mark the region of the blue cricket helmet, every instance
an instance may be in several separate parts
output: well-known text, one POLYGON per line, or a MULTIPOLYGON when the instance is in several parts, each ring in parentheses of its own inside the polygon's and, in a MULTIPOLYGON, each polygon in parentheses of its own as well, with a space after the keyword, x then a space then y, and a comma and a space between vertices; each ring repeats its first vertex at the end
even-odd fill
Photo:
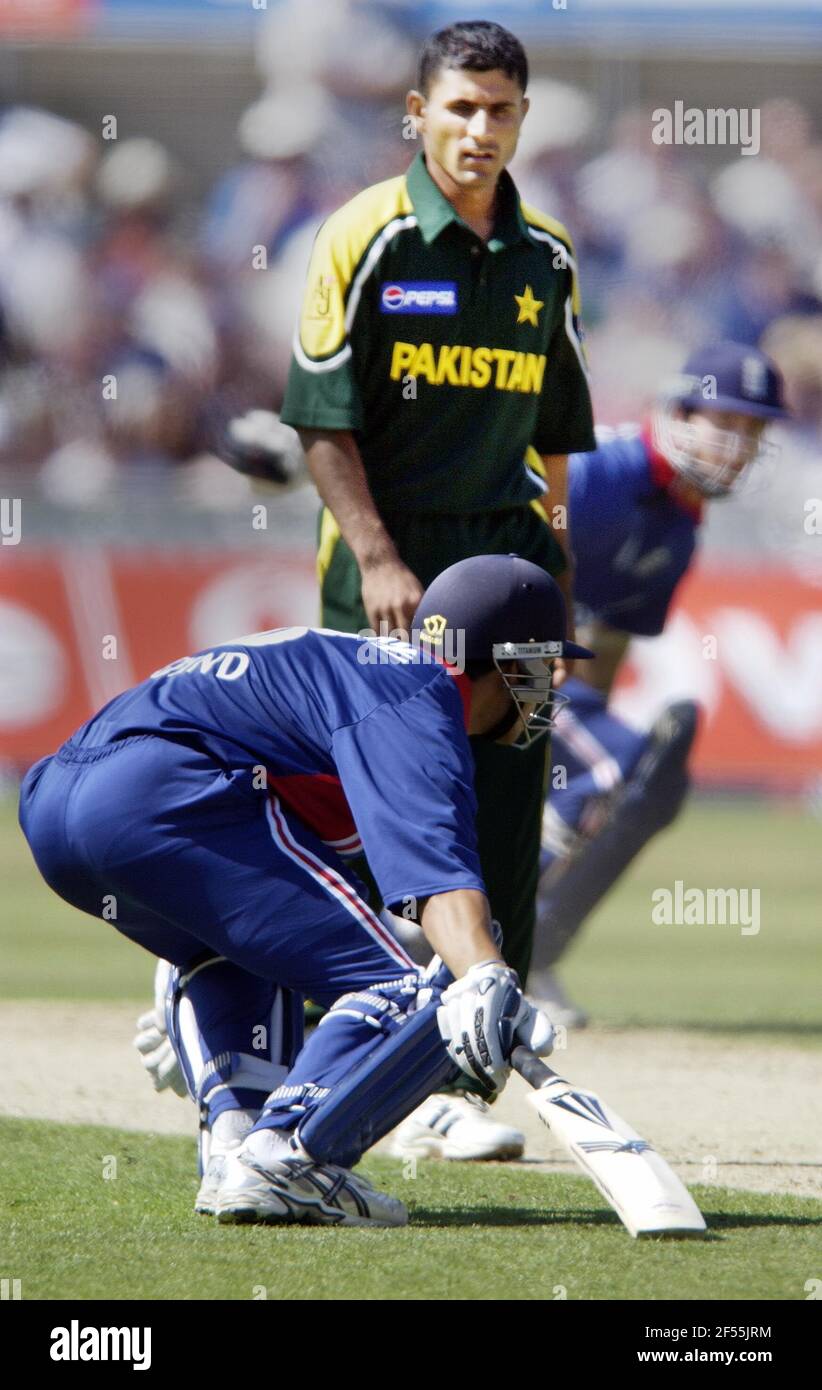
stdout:
POLYGON ((566 611, 563 596, 554 579, 538 566, 514 554, 475 556, 451 565, 430 584, 423 595, 412 621, 413 636, 436 648, 457 645, 447 642, 448 634, 463 634, 459 645, 467 661, 505 658, 506 653, 495 649, 536 644, 548 647, 547 656, 592 657, 593 652, 566 639, 566 611))
POLYGON ((697 349, 689 357, 669 397, 684 408, 696 410, 726 410, 765 419, 783 418, 788 414, 784 400, 784 382, 778 367, 766 354, 755 348, 731 342, 722 342, 697 349))
POLYGON ((761 432, 761 427, 787 416, 782 377, 775 363, 759 349, 731 342, 720 342, 700 348, 689 356, 681 373, 665 384, 652 417, 654 444, 670 463, 707 498, 720 498, 737 489, 751 464, 773 456, 773 447, 761 432), (751 421, 747 429, 726 427, 718 421, 713 424, 712 434, 708 440, 692 418, 695 413, 705 419, 717 412, 732 412, 751 421), (755 437, 751 432, 753 422, 760 422, 760 434, 755 437))
POLYGON ((566 611, 563 596, 555 581, 538 566, 514 554, 477 556, 455 563, 439 575, 425 591, 412 622, 412 639, 425 649, 439 653, 455 664, 477 662, 496 667, 512 697, 511 713, 484 736, 494 741, 507 733, 518 719, 522 727, 514 747, 528 747, 550 732, 555 713, 566 698, 553 690, 553 664, 557 657, 593 658, 592 651, 566 639, 566 611))

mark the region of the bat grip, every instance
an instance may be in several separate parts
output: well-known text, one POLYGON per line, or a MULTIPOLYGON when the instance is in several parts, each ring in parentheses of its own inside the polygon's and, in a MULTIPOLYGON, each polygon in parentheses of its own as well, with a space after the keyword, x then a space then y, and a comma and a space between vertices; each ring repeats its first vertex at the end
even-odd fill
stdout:
POLYGON ((513 1049, 510 1059, 512 1066, 533 1089, 538 1089, 557 1075, 538 1056, 525 1046, 520 1044, 513 1049))

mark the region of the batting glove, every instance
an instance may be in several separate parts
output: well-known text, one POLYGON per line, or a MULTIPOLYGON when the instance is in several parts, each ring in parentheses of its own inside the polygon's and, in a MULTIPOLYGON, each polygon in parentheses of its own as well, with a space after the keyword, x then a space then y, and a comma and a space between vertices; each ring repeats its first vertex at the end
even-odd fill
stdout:
POLYGON ((154 1009, 138 1017, 137 1024, 138 1031, 133 1041, 134 1045, 141 1054, 141 1061, 151 1078, 155 1090, 160 1091, 170 1087, 180 1096, 186 1096, 187 1089, 177 1058, 165 1029, 158 1027, 154 1009))
POLYGON ((158 960, 155 975, 155 1000, 153 1008, 142 1014, 137 1021, 137 1033, 132 1043, 140 1053, 142 1063, 152 1080, 155 1090, 160 1091, 171 1087, 179 1096, 187 1096, 187 1089, 182 1070, 167 1033, 165 1021, 165 993, 171 966, 163 960, 158 960))
POLYGON ((502 1090, 510 1072, 510 1056, 514 1046, 520 1041, 544 1055, 551 1050, 553 1031, 550 1021, 524 999, 516 973, 500 962, 489 962, 473 966, 443 993, 438 1011, 438 1024, 450 1056, 466 1075, 480 1082, 488 1091, 502 1090))

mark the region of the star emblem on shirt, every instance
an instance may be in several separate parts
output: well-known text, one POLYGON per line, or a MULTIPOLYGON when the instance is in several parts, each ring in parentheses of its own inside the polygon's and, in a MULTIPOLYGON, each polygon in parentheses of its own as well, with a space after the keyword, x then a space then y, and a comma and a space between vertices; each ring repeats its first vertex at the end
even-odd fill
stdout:
POLYGON ((515 301, 519 307, 518 312, 517 324, 529 323, 536 327, 538 326, 538 313, 544 306, 544 301, 540 301, 535 298, 531 286, 527 284, 522 295, 514 295, 515 301))

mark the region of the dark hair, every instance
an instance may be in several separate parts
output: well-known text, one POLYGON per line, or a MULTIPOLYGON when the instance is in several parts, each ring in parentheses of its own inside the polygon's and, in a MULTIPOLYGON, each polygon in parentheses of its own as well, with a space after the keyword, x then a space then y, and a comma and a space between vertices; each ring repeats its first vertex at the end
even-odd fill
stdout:
POLYGON ((517 81, 524 93, 528 80, 528 66, 525 52, 517 37, 501 26, 488 20, 456 23, 436 32, 427 39, 420 54, 418 74, 418 89, 427 97, 431 82, 442 67, 484 72, 498 69, 517 81))

